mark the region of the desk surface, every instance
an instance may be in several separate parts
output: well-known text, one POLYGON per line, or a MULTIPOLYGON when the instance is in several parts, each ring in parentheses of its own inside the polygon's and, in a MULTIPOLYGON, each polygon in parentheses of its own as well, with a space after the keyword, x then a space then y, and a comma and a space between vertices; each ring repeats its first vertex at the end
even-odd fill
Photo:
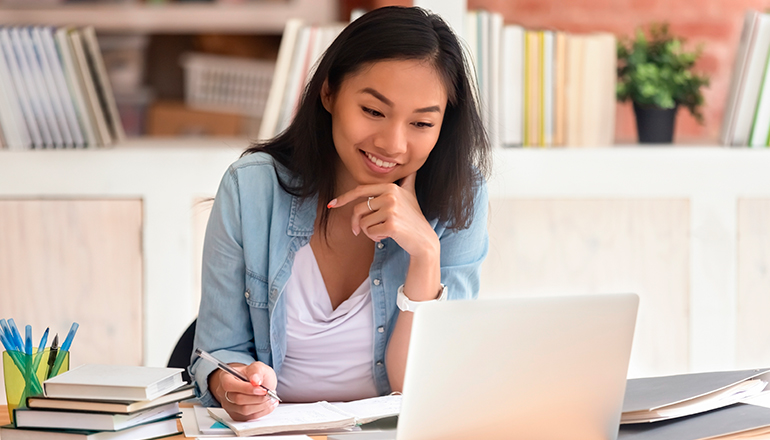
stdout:
MULTIPOLYGON (((0 405, 0 426, 6 425, 10 423, 10 421, 7 409, 7 405, 0 405)), ((181 432, 177 436, 165 437, 170 440, 177 440, 189 438, 184 436, 183 432, 181 432)), ((311 438, 314 440, 326 440, 326 436, 312 436, 311 438)), ((181 421, 177 423, 180 430, 182 430, 181 421)))

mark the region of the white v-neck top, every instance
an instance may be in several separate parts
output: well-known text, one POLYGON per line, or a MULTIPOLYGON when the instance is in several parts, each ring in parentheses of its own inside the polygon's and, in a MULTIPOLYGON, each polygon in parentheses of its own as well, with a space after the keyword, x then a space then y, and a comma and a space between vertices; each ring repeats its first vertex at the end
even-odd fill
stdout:
POLYGON ((286 332, 287 340, 286 355, 278 376, 277 393, 285 402, 346 401, 377 396, 373 373, 373 310, 369 277, 364 281, 349 298, 333 310, 327 290, 311 246, 307 244, 296 252, 292 270, 284 291, 286 302, 286 332))

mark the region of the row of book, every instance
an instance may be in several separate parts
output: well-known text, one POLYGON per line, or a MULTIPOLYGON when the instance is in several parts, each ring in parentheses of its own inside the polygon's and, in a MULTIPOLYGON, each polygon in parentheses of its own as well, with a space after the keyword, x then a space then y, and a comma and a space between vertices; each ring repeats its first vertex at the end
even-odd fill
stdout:
POLYGON ((607 146, 613 144, 615 130, 617 45, 615 35, 608 33, 574 34, 556 30, 531 30, 515 24, 504 24, 502 14, 481 10, 467 12, 465 27, 466 40, 474 61, 482 107, 482 115, 494 144, 506 147, 595 146, 607 146))
MULTIPOLYGON (((465 39, 473 64, 473 74, 479 88, 482 116, 494 145, 543 147, 554 146, 596 146, 611 145, 614 141, 615 121, 616 57, 616 40, 613 34, 599 33, 581 35, 551 30, 529 30, 517 25, 505 25, 501 14, 481 10, 467 11, 465 39)), ((287 128, 293 117, 307 81, 320 56, 343 28, 341 24, 321 26, 304 24, 299 20, 290 20, 285 27, 277 61, 274 78, 264 112, 259 134, 259 139, 269 139, 287 128)))
POLYGON ((0 437, 4 440, 54 440, 63 439, 74 440, 149 439, 172 435, 179 432, 177 419, 181 416, 179 402, 195 397, 193 387, 182 380, 182 369, 128 366, 86 364, 43 382, 45 396, 27 397, 26 408, 16 408, 13 413, 15 424, 0 427, 0 437))
POLYGON ((269 139, 284 131, 289 125, 293 118, 307 82, 311 75, 316 64, 320 57, 344 27, 344 24, 319 25, 305 24, 301 19, 289 19, 286 24, 282 37, 273 78, 263 114, 259 132, 259 139, 269 139))
POLYGON ((770 14, 749 10, 745 15, 738 49, 734 63, 726 106, 721 127, 720 140, 723 145, 734 146, 766 147, 770 145, 770 14))
POLYGON ((57 28, 36 26, 0 27, 0 145, 15 150, 53 148, 79 148, 109 146, 124 139, 125 135, 93 27, 78 28, 68 27, 57 28))

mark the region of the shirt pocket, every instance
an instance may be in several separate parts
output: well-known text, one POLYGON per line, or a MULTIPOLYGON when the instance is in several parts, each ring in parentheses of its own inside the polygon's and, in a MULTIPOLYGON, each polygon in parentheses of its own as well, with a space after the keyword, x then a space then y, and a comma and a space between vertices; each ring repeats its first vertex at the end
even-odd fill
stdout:
POLYGON ((254 341, 255 347, 258 352, 270 352, 270 319, 268 305, 268 286, 266 281, 247 273, 246 278, 246 290, 244 294, 246 303, 248 305, 254 333, 254 341))

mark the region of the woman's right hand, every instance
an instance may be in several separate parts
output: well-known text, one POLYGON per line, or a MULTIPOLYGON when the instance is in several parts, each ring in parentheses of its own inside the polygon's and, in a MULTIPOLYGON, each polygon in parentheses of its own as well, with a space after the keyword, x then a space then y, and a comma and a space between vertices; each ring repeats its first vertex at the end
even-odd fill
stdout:
POLYGON ((275 390, 277 383, 277 378, 273 369, 262 362, 255 362, 247 366, 242 364, 228 364, 234 368, 240 371, 250 379, 251 383, 244 382, 228 373, 218 369, 209 376, 209 388, 221 405, 234 420, 239 421, 253 420, 271 413, 277 406, 279 402, 268 396, 266 390, 259 385, 263 385, 271 390, 275 390))

